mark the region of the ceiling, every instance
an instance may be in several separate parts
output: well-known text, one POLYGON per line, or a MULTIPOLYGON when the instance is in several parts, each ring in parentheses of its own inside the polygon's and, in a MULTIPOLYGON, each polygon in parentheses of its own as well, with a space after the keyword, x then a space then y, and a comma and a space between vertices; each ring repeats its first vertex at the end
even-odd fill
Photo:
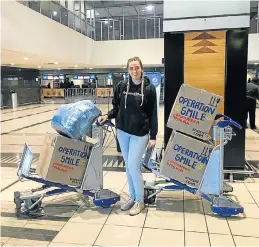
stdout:
POLYGON ((2 48, 1 53, 1 66, 10 66, 26 68, 50 69, 62 69, 69 68, 73 69, 78 68, 86 68, 86 65, 82 64, 72 64, 67 62, 57 61, 53 58, 48 57, 38 56, 34 54, 30 54, 13 51, 7 50, 3 50, 2 48), (27 60, 23 59, 25 58, 29 58, 27 60), (56 65, 55 62, 59 62, 56 65))
POLYGON ((88 4, 92 5, 92 7, 97 8, 103 8, 114 7, 131 6, 145 5, 156 4, 163 4, 163 1, 154 1, 150 0, 142 1, 129 0, 121 1, 113 0, 115 1, 87 1, 88 4))

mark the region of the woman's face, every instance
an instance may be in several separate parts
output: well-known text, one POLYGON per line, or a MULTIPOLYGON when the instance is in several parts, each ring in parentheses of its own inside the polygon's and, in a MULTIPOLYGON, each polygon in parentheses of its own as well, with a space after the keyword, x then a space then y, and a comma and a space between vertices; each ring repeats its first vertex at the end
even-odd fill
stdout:
POLYGON ((139 62, 137 61, 133 61, 129 63, 128 70, 129 75, 133 78, 131 79, 139 80, 141 79, 142 71, 142 69, 139 62))

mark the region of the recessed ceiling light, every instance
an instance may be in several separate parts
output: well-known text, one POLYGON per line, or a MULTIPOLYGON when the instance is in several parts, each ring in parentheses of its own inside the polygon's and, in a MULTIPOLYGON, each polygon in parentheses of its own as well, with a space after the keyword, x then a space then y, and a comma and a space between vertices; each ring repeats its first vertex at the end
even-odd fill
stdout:
POLYGON ((38 68, 41 68, 40 64, 39 66, 38 64, 38 68))
POLYGON ((258 63, 254 63, 254 65, 258 65, 258 63))
POLYGON ((78 65, 75 65, 75 67, 78 67, 78 65))
POLYGON ((24 60, 28 60, 28 57, 24 57, 24 60))
POLYGON ((92 70, 92 68, 90 68, 88 69, 92 70))
POLYGON ((150 5, 146 7, 147 12, 148 11, 152 11, 154 7, 153 5, 150 5))
POLYGON ((58 70, 61 70, 61 68, 58 68, 58 70))
POLYGON ((14 66, 16 64, 12 63, 11 62, 11 66, 14 66))
POLYGON ((56 62, 53 64, 57 64, 56 65, 60 63, 56 62))

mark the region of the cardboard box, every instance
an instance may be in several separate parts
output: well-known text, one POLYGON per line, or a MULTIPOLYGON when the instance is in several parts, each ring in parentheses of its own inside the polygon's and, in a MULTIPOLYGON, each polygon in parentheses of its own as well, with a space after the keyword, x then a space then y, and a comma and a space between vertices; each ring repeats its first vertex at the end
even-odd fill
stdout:
POLYGON ((161 165, 161 174, 168 177, 176 180, 182 183, 194 188, 198 188, 200 184, 211 154, 214 146, 210 143, 198 140, 199 139, 192 138, 178 132, 173 132, 171 136, 167 145, 163 159, 161 165))
POLYGON ((195 88, 190 86, 186 84, 183 84, 180 89, 172 109, 167 123, 167 127, 190 135, 203 140, 207 140, 209 137, 209 133, 213 124, 216 114, 222 98, 216 94, 210 93, 201 89, 195 88))
POLYGON ((47 133, 44 142, 42 149, 40 154, 39 163, 36 170, 39 176, 48 181, 59 183, 66 185, 76 186, 80 186, 91 154, 93 147, 96 142, 97 141, 89 137, 86 142, 75 140, 62 136, 58 134, 51 134, 47 133))

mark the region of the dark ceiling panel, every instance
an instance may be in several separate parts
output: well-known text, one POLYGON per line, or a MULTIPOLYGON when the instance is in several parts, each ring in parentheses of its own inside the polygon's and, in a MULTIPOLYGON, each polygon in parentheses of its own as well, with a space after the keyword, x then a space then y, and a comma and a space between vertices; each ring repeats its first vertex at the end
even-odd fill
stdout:
POLYGON ((113 0, 115 1, 86 1, 94 7, 97 8, 109 7, 128 6, 146 5, 153 4, 163 4, 163 1, 149 1, 151 0, 145 1, 141 1, 129 0, 119 1, 113 0))

